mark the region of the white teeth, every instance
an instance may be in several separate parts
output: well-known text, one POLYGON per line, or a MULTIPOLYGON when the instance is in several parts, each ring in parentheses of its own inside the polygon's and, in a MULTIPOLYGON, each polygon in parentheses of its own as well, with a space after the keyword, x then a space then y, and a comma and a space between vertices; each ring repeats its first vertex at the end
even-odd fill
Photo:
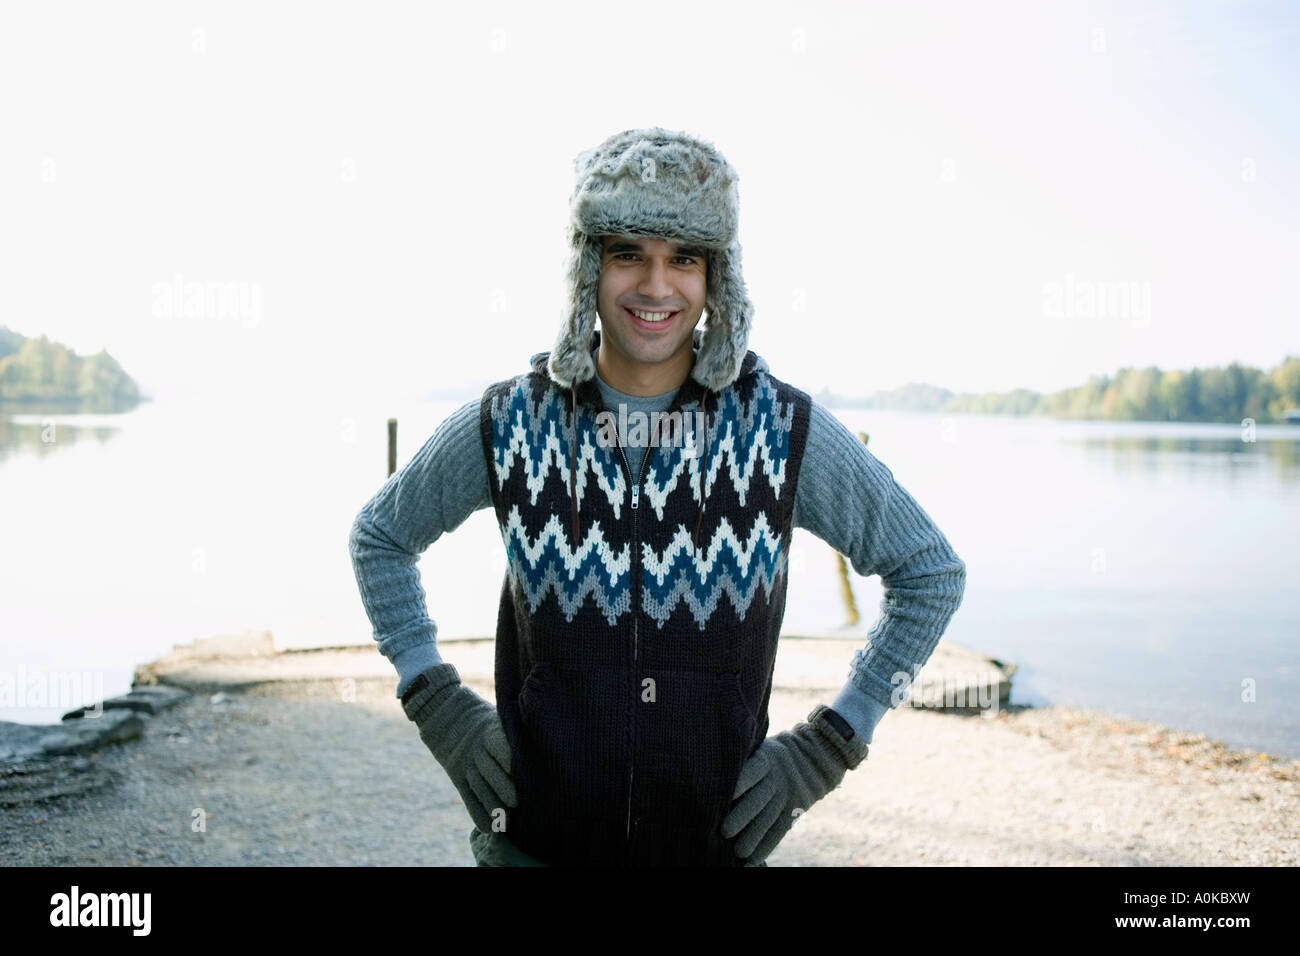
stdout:
POLYGON ((654 322, 664 321, 674 313, 670 312, 647 312, 636 310, 630 310, 635 315, 645 321, 654 322))

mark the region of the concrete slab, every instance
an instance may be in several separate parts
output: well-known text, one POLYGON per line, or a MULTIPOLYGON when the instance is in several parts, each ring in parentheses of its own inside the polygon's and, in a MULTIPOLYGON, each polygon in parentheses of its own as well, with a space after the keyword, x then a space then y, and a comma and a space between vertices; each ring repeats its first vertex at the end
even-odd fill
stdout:
MULTIPOLYGON (((266 682, 361 679, 397 682, 396 671, 374 644, 275 651, 268 632, 253 632, 239 640, 226 637, 209 642, 197 641, 136 669, 136 688, 157 683, 203 692, 245 688, 266 682)), ((907 705, 944 710, 967 710, 1007 703, 1015 667, 942 639, 922 671, 913 678, 910 697, 899 694, 907 705)), ((866 631, 826 630, 781 635, 773 682, 779 689, 810 689, 836 693, 847 681, 854 653, 868 645, 866 631)), ((464 681, 492 682, 495 668, 495 639, 489 635, 458 638, 441 638, 438 643, 443 659, 454 664, 464 681)))

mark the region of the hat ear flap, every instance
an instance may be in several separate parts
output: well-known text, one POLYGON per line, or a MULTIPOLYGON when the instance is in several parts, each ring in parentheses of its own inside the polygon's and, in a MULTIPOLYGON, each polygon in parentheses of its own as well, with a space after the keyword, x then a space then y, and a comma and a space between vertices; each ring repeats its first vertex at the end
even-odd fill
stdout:
POLYGON ((587 381, 595 375, 595 366, 590 353, 591 340, 597 317, 597 296, 601 265, 602 238, 587 236, 573 224, 570 238, 572 251, 568 267, 568 288, 572 290, 567 316, 548 359, 548 373, 553 381, 565 388, 587 381))
POLYGON ((741 269, 741 245, 734 241, 727 249, 710 251, 707 275, 706 307, 708 315, 700 349, 690 375, 700 384, 715 391, 720 391, 730 385, 738 376, 747 351, 753 308, 748 296, 741 269))

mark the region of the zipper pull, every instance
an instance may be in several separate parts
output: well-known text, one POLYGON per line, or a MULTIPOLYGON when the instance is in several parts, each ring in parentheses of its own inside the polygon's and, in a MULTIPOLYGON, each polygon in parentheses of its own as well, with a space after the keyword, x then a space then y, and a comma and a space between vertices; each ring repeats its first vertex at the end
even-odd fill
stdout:
POLYGON ((640 497, 639 485, 632 486, 631 509, 637 509, 639 505, 639 495, 640 497))

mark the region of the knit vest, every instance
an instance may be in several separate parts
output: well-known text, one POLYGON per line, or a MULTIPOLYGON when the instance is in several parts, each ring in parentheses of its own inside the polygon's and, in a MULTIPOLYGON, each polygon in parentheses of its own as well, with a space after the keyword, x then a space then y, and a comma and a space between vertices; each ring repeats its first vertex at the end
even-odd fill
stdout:
POLYGON ((547 375, 547 351, 532 356, 530 372, 488 386, 481 399, 480 424, 493 505, 507 555, 496 633, 495 681, 498 712, 510 746, 519 806, 507 811, 505 834, 523 852, 552 865, 743 865, 720 831, 743 763, 765 739, 777 642, 784 611, 793 504, 809 419, 810 397, 768 374, 766 362, 749 350, 734 384, 717 393, 687 377, 666 414, 680 413, 681 429, 665 418, 647 447, 640 475, 631 475, 618 438, 596 418, 605 409, 594 379, 565 391, 547 375), (707 433, 692 431, 703 419, 707 433))

